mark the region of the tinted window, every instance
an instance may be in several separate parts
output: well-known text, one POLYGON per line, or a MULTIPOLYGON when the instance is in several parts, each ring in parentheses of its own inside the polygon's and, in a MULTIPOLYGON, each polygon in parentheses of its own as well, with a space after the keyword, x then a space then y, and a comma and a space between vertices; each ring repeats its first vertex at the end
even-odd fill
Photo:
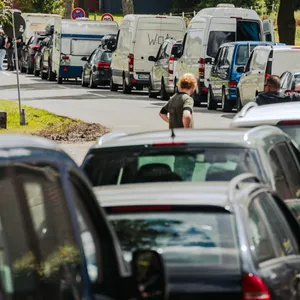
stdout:
POLYGON ((200 29, 196 31, 188 31, 186 38, 185 48, 184 50, 187 56, 190 57, 195 57, 200 58, 201 53, 201 49, 203 45, 204 31, 204 29, 200 29))
POLYGON ((291 137, 296 143, 299 147, 300 145, 300 124, 298 125, 278 125, 278 127, 291 137))
POLYGON ((208 181, 227 181, 240 174, 246 172, 250 172, 259 175, 259 166, 254 162, 253 158, 254 152, 244 149, 215 148, 202 150, 198 149, 194 150, 181 148, 171 150, 167 149, 150 147, 147 151, 144 148, 129 152, 123 149, 123 151, 114 151, 100 152, 89 159, 84 168, 85 171, 94 186, 103 185, 111 185, 131 183, 170 181, 191 181, 195 182, 208 181))
POLYGON ((230 67, 232 62, 234 50, 234 47, 232 46, 228 47, 226 47, 226 49, 223 60, 223 66, 230 67))
POLYGON ((130 207, 125 214, 121 213, 117 214, 109 213, 109 218, 113 225, 120 240, 125 259, 130 262, 132 251, 137 248, 144 248, 161 249, 165 262, 169 264, 201 265, 204 267, 215 266, 221 268, 225 268, 229 266, 234 269, 239 267, 239 252, 235 232, 234 217, 228 213, 192 212, 150 212, 130 213, 130 207))
POLYGON ((296 200, 296 199, 294 200, 290 200, 286 201, 286 203, 297 220, 300 226, 300 200, 296 200))
POLYGON ((248 61, 250 55, 252 51, 255 47, 254 45, 250 45, 250 47, 247 45, 241 45, 240 47, 239 45, 236 56, 236 60, 235 64, 238 65, 246 65, 248 61))
POLYGON ((260 24, 257 22, 245 21, 237 20, 237 41, 260 41, 261 39, 261 31, 260 24))
POLYGON ((283 74, 281 78, 281 89, 288 89, 289 85, 288 78, 289 78, 289 74, 291 73, 287 72, 283 74))
POLYGON ((248 217, 249 219, 247 223, 249 227, 248 233, 250 239, 250 243, 254 248, 255 256, 258 262, 263 262, 272 259, 276 257, 275 250, 271 240, 270 234, 267 228, 267 226, 259 209, 257 205, 257 201, 253 201, 249 206, 248 211, 248 217))
POLYGON ((267 50, 263 50, 259 49, 261 50, 255 52, 253 58, 252 63, 253 61, 251 68, 253 70, 258 70, 265 71, 268 62, 269 56, 269 51, 267 50))
POLYGON ((110 62, 112 59, 112 52, 104 52, 101 58, 104 62, 105 61, 110 62))
POLYGON ((213 57, 214 59, 216 55, 220 46, 225 43, 235 41, 235 32, 231 32, 215 31, 211 31, 209 35, 209 37, 207 49, 207 55, 213 57))

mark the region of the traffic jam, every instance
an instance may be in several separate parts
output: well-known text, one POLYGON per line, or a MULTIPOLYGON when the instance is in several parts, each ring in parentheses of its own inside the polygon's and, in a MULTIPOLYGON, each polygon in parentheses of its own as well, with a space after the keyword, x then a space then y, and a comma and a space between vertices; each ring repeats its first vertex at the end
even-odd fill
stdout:
POLYGON ((300 105, 300 47, 275 42, 273 22, 269 19, 262 21, 254 10, 236 7, 230 3, 217 6, 200 10, 188 24, 183 17, 168 15, 128 15, 118 24, 110 14, 104 14, 100 22, 88 19, 80 8, 74 9, 71 21, 56 15, 21 13, 26 24, 18 65, 18 71, 61 85, 81 82, 82 87, 94 89, 101 86, 109 86, 110 92, 128 94, 147 89, 149 98, 166 100, 160 115, 169 125, 169 130, 133 133, 113 131, 100 137, 86 154, 80 167, 54 142, 30 135, 0 135, 0 292, 0 300, 46 299, 181 300, 209 299, 270 300, 300 300, 300 116, 297 110, 300 105), (210 111, 235 112, 229 128, 219 129, 194 129, 192 123, 186 124, 193 116, 193 106, 201 106, 210 111))

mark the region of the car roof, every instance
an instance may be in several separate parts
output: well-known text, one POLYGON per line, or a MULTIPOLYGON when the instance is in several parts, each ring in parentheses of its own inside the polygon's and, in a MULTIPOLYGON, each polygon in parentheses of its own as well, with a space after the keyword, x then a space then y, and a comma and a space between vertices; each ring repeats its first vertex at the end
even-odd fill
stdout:
POLYGON ((243 45, 250 45, 248 44, 252 45, 263 46, 263 45, 267 46, 278 45, 279 43, 272 42, 256 41, 242 41, 238 42, 230 42, 222 44, 221 47, 227 46, 230 45, 236 46, 243 45))
POLYGON ((249 105, 245 106, 234 118, 231 123, 231 127, 242 127, 264 125, 277 125, 279 121, 292 120, 300 120, 300 116, 299 112, 300 108, 300 102, 292 102, 273 104, 259 106, 254 102, 249 105))
POLYGON ((98 187, 93 188, 95 194, 102 207, 109 207, 139 205, 210 205, 222 207, 228 206, 229 204, 228 196, 229 182, 199 182, 195 183, 187 182, 164 182, 152 183, 132 184, 98 187))
POLYGON ((91 151, 106 148, 125 147, 159 144, 168 143, 171 147, 173 143, 204 144, 222 145, 233 145, 237 147, 244 147, 253 148, 271 136, 281 136, 284 140, 289 138, 279 128, 272 126, 260 126, 252 129, 206 129, 175 129, 173 132, 175 137, 172 137, 172 130, 147 132, 128 134, 124 132, 113 132, 103 136, 98 141, 91 149, 91 151))

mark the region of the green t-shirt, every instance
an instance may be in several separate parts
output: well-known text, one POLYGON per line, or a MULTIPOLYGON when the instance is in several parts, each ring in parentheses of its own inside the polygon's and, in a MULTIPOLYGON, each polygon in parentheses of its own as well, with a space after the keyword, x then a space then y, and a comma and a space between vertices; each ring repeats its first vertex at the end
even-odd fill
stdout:
MULTIPOLYGON (((192 97, 185 93, 176 93, 168 102, 162 109, 161 112, 163 114, 168 114, 169 112, 169 128, 183 128, 183 121, 182 123, 183 114, 184 110, 189 110, 192 115, 193 111, 194 101, 192 97)), ((194 127, 193 117, 190 125, 190 129, 194 127)))

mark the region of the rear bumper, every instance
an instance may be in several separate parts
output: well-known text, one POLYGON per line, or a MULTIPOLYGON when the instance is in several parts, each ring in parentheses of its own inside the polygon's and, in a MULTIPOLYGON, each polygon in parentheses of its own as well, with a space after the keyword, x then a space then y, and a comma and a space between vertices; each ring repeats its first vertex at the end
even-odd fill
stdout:
POLYGON ((76 78, 81 77, 82 73, 82 66, 60 66, 59 68, 59 72, 58 76, 62 78, 76 78))
POLYGON ((227 93, 228 100, 232 101, 236 101, 237 99, 237 88, 228 88, 227 93))
POLYGON ((127 82, 130 86, 134 87, 137 86, 141 86, 148 87, 149 85, 149 83, 150 73, 131 73, 127 72, 126 75, 127 82), (148 75, 148 79, 141 79, 140 80, 139 75, 148 75))
POLYGON ((93 77, 94 81, 97 85, 108 85, 110 81, 112 74, 111 69, 98 69, 97 71, 93 73, 93 77))

